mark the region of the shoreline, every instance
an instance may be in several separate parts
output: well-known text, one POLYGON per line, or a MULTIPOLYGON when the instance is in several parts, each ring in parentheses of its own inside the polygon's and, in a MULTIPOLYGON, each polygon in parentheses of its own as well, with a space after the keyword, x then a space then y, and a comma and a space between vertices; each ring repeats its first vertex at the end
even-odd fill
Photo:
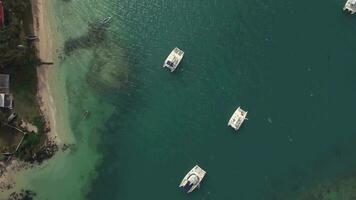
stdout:
MULTIPOLYGON (((37 66, 34 72, 37 76, 37 86, 34 92, 36 100, 38 103, 37 111, 39 109, 46 128, 46 135, 41 138, 45 140, 43 147, 51 149, 50 145, 55 145, 58 151, 51 158, 45 157, 45 161, 41 162, 42 158, 40 154, 40 160, 32 159, 28 163, 15 158, 9 162, 2 168, 0 163, 0 174, 4 171, 3 176, 0 176, 0 199, 6 199, 13 194, 17 194, 22 191, 34 191, 39 193, 35 197, 46 199, 62 199, 51 197, 53 193, 58 191, 56 185, 58 179, 50 178, 54 174, 64 174, 59 178, 67 181, 66 186, 63 186, 62 190, 82 200, 86 188, 91 187, 91 181, 96 177, 96 167, 101 162, 102 156, 97 152, 98 134, 93 134, 99 131, 101 127, 87 126, 95 120, 97 116, 92 116, 86 120, 81 120, 76 127, 73 128, 71 123, 72 111, 69 102, 69 96, 66 83, 69 73, 75 74, 65 61, 69 61, 60 56, 65 55, 63 50, 68 36, 60 30, 64 29, 61 17, 53 13, 52 9, 62 14, 61 9, 57 10, 56 3, 48 0, 29 0, 31 3, 32 18, 33 22, 28 24, 32 30, 33 34, 40 39, 34 43, 36 51, 36 57, 40 59, 40 63, 56 63, 53 65, 43 65, 37 66), (74 130, 79 134, 83 133, 83 137, 79 138, 75 137, 74 130), (1 186, 2 180, 7 180, 3 187, 1 186), (10 184, 10 188, 5 187, 10 184)), ((94 113, 104 113, 107 119, 112 111, 111 105, 105 105, 99 109, 90 107, 93 101, 99 101, 88 92, 87 100, 80 103, 85 103, 80 111, 76 115, 82 117, 83 110, 89 110, 94 113), (104 108, 108 112, 103 112, 104 108)), ((80 23, 87 23, 81 20, 80 23)), ((80 70, 88 70, 84 68, 80 70)))
MULTIPOLYGON (((32 9, 33 17, 33 27, 34 35, 38 36, 39 40, 36 44, 37 54, 39 59, 43 62, 53 62, 53 43, 52 36, 48 14, 48 1, 42 0, 31 0, 32 9)), ((37 69, 38 89, 37 94, 41 112, 44 116, 47 125, 50 131, 47 134, 47 138, 52 141, 60 142, 56 130, 56 121, 55 116, 57 111, 54 104, 54 100, 51 94, 51 90, 49 84, 49 66, 45 65, 40 65, 37 69)))
POLYGON ((36 45, 37 54, 43 63, 54 63, 51 65, 43 64, 37 67, 37 77, 38 81, 37 90, 37 96, 41 111, 45 119, 50 131, 47 134, 47 138, 52 141, 61 146, 64 146, 69 143, 75 142, 70 133, 70 127, 68 126, 66 117, 68 113, 66 109, 57 110, 57 108, 66 108, 65 98, 66 94, 61 89, 56 87, 58 85, 52 85, 53 81, 58 81, 57 70, 59 60, 57 56, 58 54, 58 46, 60 46, 57 39, 61 37, 55 33, 51 31, 52 29, 51 23, 54 23, 49 13, 51 10, 51 3, 47 0, 30 0, 32 6, 34 35, 38 35, 39 41, 36 45), (63 101, 54 101, 60 97, 63 101))
MULTIPOLYGON (((37 66, 37 100, 39 105, 40 111, 44 118, 47 130, 46 135, 46 146, 48 146, 58 150, 63 150, 68 147, 61 140, 58 136, 56 118, 57 111, 50 86, 50 68, 55 67, 52 65, 50 66, 41 64, 43 65, 37 66)), ((53 63, 54 57, 54 53, 52 35, 48 14, 49 4, 48 0, 30 0, 33 20, 32 26, 34 35, 38 36, 39 40, 36 44, 37 56, 42 62, 48 62, 53 63)), ((0 162, 0 191, 4 196, 6 199, 12 192, 20 192, 22 184, 15 181, 20 178, 22 172, 39 164, 22 161, 15 158, 6 164, 0 162)), ((3 196, 0 194, 0 200, 3 196)), ((54 156, 56 150, 54 150, 54 156)))

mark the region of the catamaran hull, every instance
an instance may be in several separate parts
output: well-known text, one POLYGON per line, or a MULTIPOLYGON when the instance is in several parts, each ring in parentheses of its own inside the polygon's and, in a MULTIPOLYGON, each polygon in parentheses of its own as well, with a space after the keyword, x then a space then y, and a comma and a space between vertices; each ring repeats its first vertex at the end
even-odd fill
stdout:
POLYGON ((168 56, 165 61, 163 65, 164 69, 165 67, 168 68, 172 72, 176 69, 183 58, 184 54, 184 52, 178 48, 177 47, 172 50, 172 51, 168 56))
POLYGON ((183 179, 180 184, 179 187, 183 187, 184 188, 189 184, 188 180, 191 176, 195 175, 198 179, 198 182, 190 187, 189 188, 187 191, 187 193, 189 193, 193 191, 198 187, 200 186, 200 184, 206 173, 206 172, 197 165, 193 167, 194 168, 190 170, 183 179))

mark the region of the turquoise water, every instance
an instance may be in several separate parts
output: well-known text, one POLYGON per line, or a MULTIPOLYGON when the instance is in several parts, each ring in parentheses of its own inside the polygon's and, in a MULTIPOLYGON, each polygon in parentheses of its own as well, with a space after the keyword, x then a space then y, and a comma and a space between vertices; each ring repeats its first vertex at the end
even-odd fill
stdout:
POLYGON ((278 0, 256 1, 228 0, 158 1, 106 0, 98 2, 93 0, 76 1, 53 1, 53 15, 56 21, 55 29, 58 33, 60 63, 58 67, 59 84, 65 92, 69 119, 76 148, 56 161, 58 166, 51 177, 45 173, 33 174, 29 188, 36 190, 40 199, 113 199, 130 200, 153 199, 249 199, 295 199, 299 192, 315 183, 353 173, 356 162, 354 145, 356 129, 353 125, 356 99, 355 89, 356 83, 353 56, 356 49, 356 18, 341 12, 344 1, 292 1, 278 0), (86 37, 89 23, 112 16, 113 20, 103 39, 92 43, 84 41, 67 54, 63 51, 64 41, 86 37), (188 196, 177 187, 184 175, 197 163, 208 172, 199 190, 188 196), (176 72, 171 73, 161 67, 164 59, 176 45, 185 51, 185 58, 176 72), (226 126, 227 121, 238 105, 249 111, 248 119, 238 133, 226 126), (88 120, 82 121, 81 116, 86 109, 92 113, 88 120), (60 180, 66 187, 57 188, 57 174, 63 172, 60 180))

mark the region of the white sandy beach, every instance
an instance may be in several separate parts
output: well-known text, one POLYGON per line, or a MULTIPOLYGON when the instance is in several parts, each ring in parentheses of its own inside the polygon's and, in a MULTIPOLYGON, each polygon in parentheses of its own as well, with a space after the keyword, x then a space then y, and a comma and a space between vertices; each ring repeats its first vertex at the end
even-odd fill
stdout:
MULTIPOLYGON (((37 44, 36 43, 39 58, 44 62, 53 62, 54 57, 53 54, 53 45, 52 36, 48 14, 48 0, 31 0, 32 4, 34 35, 38 36, 39 40, 37 44)), ((46 119, 47 125, 50 127, 49 138, 51 141, 55 141, 58 145, 62 143, 58 137, 56 123, 56 112, 57 112, 52 95, 49 82, 49 68, 54 66, 44 65, 37 68, 38 80, 38 97, 41 104, 41 109, 46 119)), ((0 177, 0 191, 3 195, 7 196, 9 192, 4 191, 8 188, 16 187, 15 184, 15 179, 19 178, 15 176, 21 171, 31 166, 24 162, 13 160, 10 165, 6 166, 6 173, 3 173, 0 177)), ((0 199, 4 198, 0 194, 0 199)))
MULTIPOLYGON (((44 62, 53 62, 53 45, 52 36, 48 14, 48 1, 44 0, 32 0, 32 10, 34 21, 34 35, 39 36, 39 41, 36 45, 38 50, 38 55, 40 59, 44 62)), ((38 68, 37 72, 38 76, 38 94, 41 104, 41 109, 46 118, 51 130, 49 134, 50 138, 54 139, 58 138, 56 131, 56 122, 55 118, 56 114, 56 110, 48 81, 49 75, 48 68, 52 66, 43 65, 38 68)))

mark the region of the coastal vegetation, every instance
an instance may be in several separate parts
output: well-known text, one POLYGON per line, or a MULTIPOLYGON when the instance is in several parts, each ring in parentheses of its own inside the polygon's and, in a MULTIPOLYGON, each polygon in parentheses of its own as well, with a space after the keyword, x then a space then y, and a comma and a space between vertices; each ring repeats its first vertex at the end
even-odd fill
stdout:
POLYGON ((45 133, 48 131, 44 117, 41 113, 37 95, 37 73, 36 68, 40 62, 36 54, 36 48, 33 40, 27 39, 33 35, 33 29, 31 5, 30 0, 4 0, 3 3, 5 10, 5 26, 0 29, 0 73, 10 74, 10 86, 14 101, 14 105, 13 110, 3 109, 0 113, 0 145, 0 153, 5 154, 0 159, 8 159, 8 155, 15 156, 20 159, 24 160, 28 160, 41 149, 46 141, 45 133), (12 113, 16 113, 18 118, 7 127, 7 118, 12 113), (20 126, 24 122, 28 123, 37 127, 37 131, 30 130, 20 126), (19 144, 20 140, 23 143, 19 144))

